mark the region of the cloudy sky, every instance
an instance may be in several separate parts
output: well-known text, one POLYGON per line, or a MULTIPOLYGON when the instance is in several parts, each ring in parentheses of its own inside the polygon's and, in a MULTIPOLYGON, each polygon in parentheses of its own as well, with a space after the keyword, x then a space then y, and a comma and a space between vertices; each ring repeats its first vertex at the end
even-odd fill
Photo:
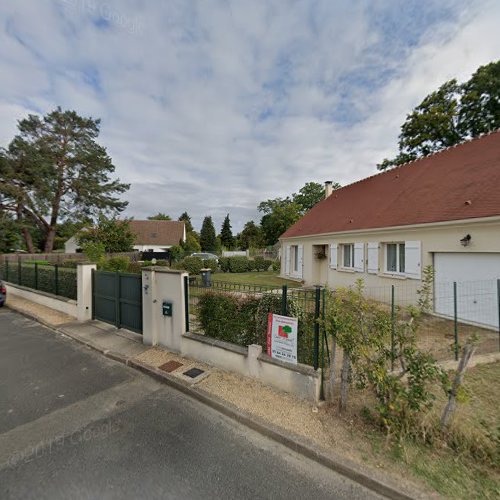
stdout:
POLYGON ((500 58, 500 4, 499 0, 26 0, 0 0, 0 145, 6 146, 15 133, 16 121, 28 113, 45 113, 58 105, 102 119, 100 142, 108 148, 121 179, 132 184, 127 215, 142 218, 160 211, 175 217, 187 209, 198 228, 204 215, 211 214, 218 227, 228 211, 236 231, 250 218, 258 218, 258 201, 295 192, 307 181, 333 180, 345 184, 374 173, 376 162, 395 153, 398 130, 407 112, 431 91, 449 78, 467 79, 478 66, 500 58))

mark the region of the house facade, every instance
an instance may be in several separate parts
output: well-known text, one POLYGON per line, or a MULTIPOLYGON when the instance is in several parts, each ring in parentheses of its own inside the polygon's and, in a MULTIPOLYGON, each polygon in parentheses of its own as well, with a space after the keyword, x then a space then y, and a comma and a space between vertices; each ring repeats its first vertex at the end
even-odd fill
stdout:
MULTIPOLYGON (((149 220, 130 220, 129 224, 131 231, 136 235, 135 243, 132 249, 143 252, 164 252, 174 245, 178 245, 186 240, 185 222, 179 221, 149 220)), ((77 238, 73 236, 65 242, 65 253, 74 253, 80 251, 77 238)))
POLYGON ((462 291, 459 303, 464 320, 498 327, 498 307, 484 302, 497 301, 496 280, 500 278, 500 132, 496 132, 422 159, 373 176, 332 192, 326 191, 327 197, 284 233, 280 239, 282 250, 281 276, 303 281, 307 285, 326 285, 332 288, 351 286, 359 277, 376 296, 386 295, 392 284, 404 293, 405 303, 416 300, 416 292, 421 285, 424 267, 431 265, 434 269, 434 311, 449 316, 454 302, 449 300, 454 281, 462 291))

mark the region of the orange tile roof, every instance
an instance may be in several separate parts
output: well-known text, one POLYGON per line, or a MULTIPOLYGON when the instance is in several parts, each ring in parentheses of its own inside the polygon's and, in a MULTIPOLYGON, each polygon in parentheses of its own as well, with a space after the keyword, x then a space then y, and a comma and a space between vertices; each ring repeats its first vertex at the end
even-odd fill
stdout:
POLYGON ((129 225, 131 230, 136 236, 135 245, 178 245, 184 234, 184 222, 180 221, 148 220, 130 220, 129 225))
POLYGON ((280 237, 286 238, 319 234, 457 220, 500 215, 500 130, 432 155, 367 178, 334 191, 332 195, 315 206, 280 237))

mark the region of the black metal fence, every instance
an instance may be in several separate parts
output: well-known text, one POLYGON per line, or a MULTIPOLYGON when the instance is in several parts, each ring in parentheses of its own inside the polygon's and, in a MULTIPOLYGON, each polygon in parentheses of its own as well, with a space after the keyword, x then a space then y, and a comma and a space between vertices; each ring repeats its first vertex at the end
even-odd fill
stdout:
POLYGON ((0 276, 4 281, 29 288, 76 300, 77 298, 77 272, 75 268, 69 268, 56 265, 33 263, 25 263, 20 260, 16 261, 6 260, 0 263, 0 276))
POLYGON ((302 288, 289 288, 285 285, 280 288, 262 285, 213 282, 208 285, 199 279, 191 279, 189 286, 189 331, 246 347, 251 344, 262 345, 263 352, 267 352, 267 325, 269 312, 298 318, 297 358, 299 363, 306 364, 318 368, 322 365, 322 346, 323 340, 320 328, 320 322, 324 314, 324 290, 317 288, 308 289, 302 288))

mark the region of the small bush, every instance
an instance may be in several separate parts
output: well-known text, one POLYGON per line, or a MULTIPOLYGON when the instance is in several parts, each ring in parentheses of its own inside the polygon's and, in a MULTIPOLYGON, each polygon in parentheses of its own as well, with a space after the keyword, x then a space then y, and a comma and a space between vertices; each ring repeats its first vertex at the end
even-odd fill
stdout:
POLYGON ((79 261, 75 260, 71 260, 67 259, 69 260, 64 260, 61 265, 61 267, 68 268, 77 268, 78 264, 79 261))
POLYGON ((169 262, 167 260, 163 259, 159 259, 159 261, 158 259, 155 265, 157 266, 166 267, 170 266, 169 265, 169 262))
POLYGON ((252 265, 247 257, 239 256, 229 257, 230 263, 229 261, 230 272, 235 273, 242 273, 247 272, 252 269, 252 265))
POLYGON ((224 272, 230 272, 230 258, 228 257, 223 257, 219 258, 219 266, 221 271, 224 272))
POLYGON ((275 272, 280 272, 281 268, 280 261, 272 261, 272 270, 275 272))
POLYGON ((253 267, 254 270, 263 272, 268 271, 272 264, 272 261, 268 260, 261 256, 257 256, 254 260, 253 267))
POLYGON ((130 262, 128 265, 127 270, 126 272, 130 273, 139 274, 141 273, 143 265, 139 262, 130 262))
POLYGON ((126 272, 130 265, 130 261, 129 257, 121 256, 111 257, 107 259, 102 263, 101 268, 103 270, 113 272, 126 272))
POLYGON ((217 261, 214 259, 205 259, 207 260, 203 260, 203 267, 209 269, 210 269, 214 272, 218 270, 218 268, 217 261))
POLYGON ((185 258, 180 262, 175 264, 175 269, 184 270, 191 274, 198 275, 203 267, 203 260, 198 257, 189 256, 185 258))

